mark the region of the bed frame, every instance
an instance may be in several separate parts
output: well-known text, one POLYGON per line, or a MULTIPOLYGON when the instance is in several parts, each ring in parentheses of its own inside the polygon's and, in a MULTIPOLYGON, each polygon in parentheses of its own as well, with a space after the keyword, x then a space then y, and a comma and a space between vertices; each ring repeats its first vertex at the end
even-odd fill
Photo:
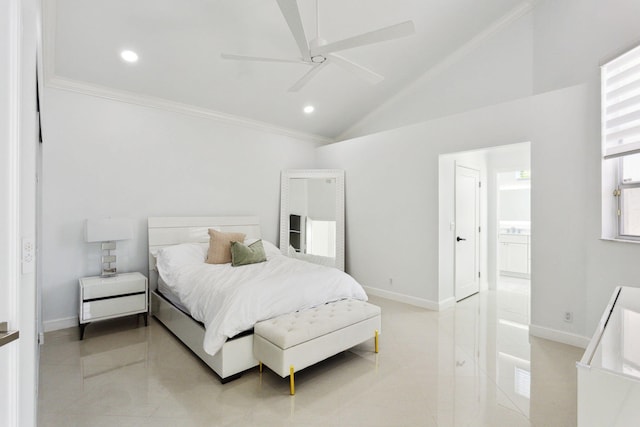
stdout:
POLYGON ((203 346, 205 329, 203 325, 176 307, 157 291, 158 274, 155 263, 155 259, 151 254, 151 250, 182 243, 205 243, 209 241, 208 231, 209 227, 224 232, 244 232, 248 237, 261 238, 261 233, 258 216, 237 216, 233 217, 148 217, 149 274, 151 314, 166 327, 218 375, 223 383, 239 378, 242 372, 258 365, 258 361, 253 357, 253 332, 227 341, 219 352, 212 356, 204 351, 203 346))

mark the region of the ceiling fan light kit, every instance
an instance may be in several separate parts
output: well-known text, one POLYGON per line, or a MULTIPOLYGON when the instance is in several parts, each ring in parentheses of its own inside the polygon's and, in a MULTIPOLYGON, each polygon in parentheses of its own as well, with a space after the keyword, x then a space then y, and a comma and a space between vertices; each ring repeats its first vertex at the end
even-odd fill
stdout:
MULTIPOLYGON (((303 88, 311 79, 329 63, 334 64, 371 84, 376 84, 384 80, 383 76, 371 70, 333 53, 340 51, 400 38, 415 34, 415 28, 412 21, 407 21, 378 29, 373 31, 330 43, 316 35, 314 40, 308 41, 303 26, 297 0, 277 0, 280 9, 302 55, 302 59, 287 59, 230 54, 222 53, 221 58, 229 60, 268 62, 280 62, 304 64, 313 67, 294 84, 289 88, 288 92, 296 92, 303 88)), ((318 5, 316 1, 316 31, 318 28, 318 5)))

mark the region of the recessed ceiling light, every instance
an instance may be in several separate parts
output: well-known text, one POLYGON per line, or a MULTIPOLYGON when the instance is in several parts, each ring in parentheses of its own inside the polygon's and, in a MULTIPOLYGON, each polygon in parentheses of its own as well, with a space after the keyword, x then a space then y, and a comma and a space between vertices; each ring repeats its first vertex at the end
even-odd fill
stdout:
POLYGON ((121 57, 124 61, 132 63, 137 62, 138 58, 138 54, 130 50, 123 50, 120 55, 121 57))
POLYGON ((315 109, 312 105, 308 105, 304 107, 303 111, 307 114, 308 114, 312 113, 315 109))

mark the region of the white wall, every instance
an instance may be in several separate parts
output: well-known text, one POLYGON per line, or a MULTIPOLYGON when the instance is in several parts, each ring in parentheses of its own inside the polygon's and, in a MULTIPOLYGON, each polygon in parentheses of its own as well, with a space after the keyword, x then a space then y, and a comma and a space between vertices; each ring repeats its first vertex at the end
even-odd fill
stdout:
POLYGON ((44 94, 43 117, 44 138, 43 265, 43 299, 45 325, 48 329, 71 326, 77 322, 78 304, 78 278, 99 273, 98 245, 83 242, 83 220, 92 217, 130 217, 136 222, 133 240, 118 243, 118 267, 120 271, 139 271, 147 275, 147 242, 146 219, 150 216, 254 215, 260 216, 264 239, 277 243, 279 215, 280 172, 284 169, 301 169, 313 167, 315 144, 291 138, 186 115, 69 92, 47 89, 44 94))
POLYGON ((318 167, 340 168, 346 170, 346 269, 365 286, 382 295, 393 297, 427 307, 436 308, 454 293, 449 283, 448 293, 439 290, 439 234, 450 234, 448 221, 439 224, 439 155, 528 141, 529 118, 531 114, 531 100, 525 99, 413 125, 318 148, 318 167))
POLYGON ((585 192, 577 182, 586 173, 584 159, 579 147, 584 141, 587 122, 585 111, 586 91, 584 87, 575 87, 520 100, 330 145, 318 149, 321 166, 343 167, 347 172, 347 270, 365 285, 382 295, 402 294, 398 298, 428 307, 443 305, 452 294, 451 266, 439 265, 439 236, 450 234, 448 221, 438 220, 439 155, 531 140, 532 160, 532 244, 532 323, 537 326, 584 336, 586 250, 575 242, 584 241, 586 215, 575 215, 586 205, 585 192), (562 313, 567 310, 574 311, 574 324, 562 322, 562 313), (388 285, 388 277, 394 277, 393 285, 388 285))
POLYGON ((500 210, 499 214, 500 220, 505 221, 530 222, 530 188, 514 188, 500 190, 500 210))
POLYGON ((387 278, 394 274, 402 279, 392 289, 408 298, 439 300, 436 262, 423 260, 437 257, 437 217, 434 212, 437 196, 437 158, 440 154, 531 140, 532 198, 532 333, 582 345, 591 334, 614 287, 620 284, 640 285, 639 244, 600 241, 600 206, 601 200, 599 122, 599 64, 640 42, 640 3, 626 0, 540 0, 533 12, 483 43, 478 49, 436 75, 429 74, 354 127, 348 136, 380 132, 318 149, 322 167, 342 167, 347 170, 348 268, 368 285, 390 291, 387 278), (399 244, 407 242, 407 236, 413 236, 406 251, 412 260, 400 262, 390 258, 399 244), (395 231, 375 234, 377 246, 371 245, 371 230, 383 227, 395 231), (562 321, 563 311, 574 311, 573 324, 562 321), (432 119, 436 113, 467 111, 440 119, 432 119), (495 106, 513 96, 522 99, 495 106), (424 269, 412 266, 419 260, 424 269), (497 71, 482 74, 483 68, 497 71))
POLYGON ((586 294, 585 290, 587 257, 586 248, 589 216, 597 216, 597 211, 588 211, 588 190, 584 179, 589 173, 585 143, 588 138, 589 119, 586 106, 589 94, 584 85, 534 97, 531 136, 532 146, 531 171, 533 179, 531 193, 531 247, 532 267, 531 312, 532 332, 544 336, 545 328, 564 332, 568 341, 573 335, 582 336, 591 335, 585 330, 586 304, 586 294), (565 323, 561 317, 565 311, 574 312, 574 323, 565 323))
MULTIPOLYGON (((603 195, 601 191, 600 132, 600 88, 599 65, 640 43, 640 27, 637 20, 640 15, 640 2, 625 0, 598 1, 594 0, 566 0, 560 1, 546 0, 539 3, 536 9, 534 23, 535 32, 534 45, 534 92, 540 92, 574 84, 582 84, 586 89, 586 97, 581 107, 586 118, 582 131, 581 142, 573 145, 580 153, 566 152, 571 163, 581 162, 581 176, 569 177, 568 186, 582 193, 583 204, 574 216, 584 217, 584 229, 574 245, 585 248, 584 285, 579 291, 586 296, 586 312, 581 315, 585 333, 591 335, 615 286, 626 285, 640 286, 640 267, 637 261, 640 256, 640 245, 635 244, 603 241, 599 239, 601 232, 601 206, 603 195)), ((540 153, 539 160, 544 165, 544 153, 540 153)), ((565 224, 566 228, 574 228, 572 224, 565 224)))
MULTIPOLYGON (((384 103, 341 136, 342 140, 394 128, 517 99, 532 94, 532 36, 533 18, 530 13, 520 19, 506 26, 502 31, 492 35, 474 45, 469 47, 470 51, 448 66, 444 63, 435 70, 430 70, 422 77, 403 90, 395 97, 384 103)), ((453 53, 445 62, 453 61, 457 53, 453 53)))

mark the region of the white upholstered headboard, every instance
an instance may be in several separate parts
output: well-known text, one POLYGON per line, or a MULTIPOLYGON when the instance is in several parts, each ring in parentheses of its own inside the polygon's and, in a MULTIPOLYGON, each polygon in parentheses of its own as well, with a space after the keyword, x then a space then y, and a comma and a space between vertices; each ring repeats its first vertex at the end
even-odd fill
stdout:
POLYGON ((149 267, 149 283, 151 291, 156 289, 158 274, 155 268, 155 257, 151 255, 152 250, 181 243, 205 243, 209 241, 208 231, 209 227, 224 232, 244 232, 248 237, 261 238, 261 231, 258 216, 231 216, 229 217, 148 217, 148 245, 149 267))

